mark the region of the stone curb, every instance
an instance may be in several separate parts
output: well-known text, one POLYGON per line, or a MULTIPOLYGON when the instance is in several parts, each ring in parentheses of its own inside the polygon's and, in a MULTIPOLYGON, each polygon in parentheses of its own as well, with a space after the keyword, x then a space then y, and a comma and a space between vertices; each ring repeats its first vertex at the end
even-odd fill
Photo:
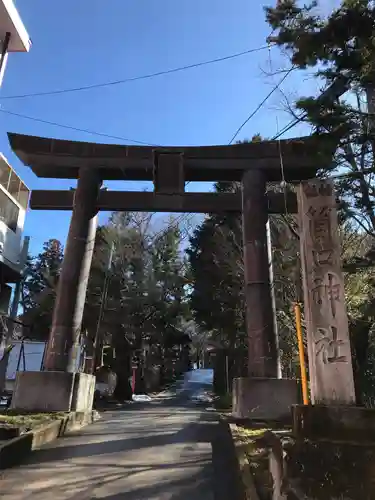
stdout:
POLYGON ((248 460, 245 453, 246 445, 239 440, 236 436, 237 425, 233 423, 228 423, 229 428, 231 436, 233 441, 237 463, 238 467, 239 475, 241 479, 244 492, 246 500, 259 500, 259 496, 256 489, 248 460))
POLYGON ((0 470, 2 470, 21 464, 24 459, 33 451, 54 440, 70 432, 75 431, 101 418, 99 414, 95 410, 91 412, 71 412, 68 416, 46 424, 29 431, 18 437, 9 440, 0 445, 0 470))

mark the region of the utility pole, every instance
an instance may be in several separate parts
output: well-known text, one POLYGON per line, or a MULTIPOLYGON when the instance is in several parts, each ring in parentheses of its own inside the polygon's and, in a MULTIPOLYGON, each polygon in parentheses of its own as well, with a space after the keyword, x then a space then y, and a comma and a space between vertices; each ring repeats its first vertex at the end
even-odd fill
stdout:
POLYGON ((104 308, 106 304, 107 297, 109 284, 110 280, 110 273, 112 266, 113 257, 114 251, 114 242, 112 242, 111 245, 107 267, 105 273, 105 275, 102 293, 98 319, 94 343, 94 350, 93 371, 94 374, 96 370, 102 363, 103 339, 100 333, 100 328, 104 313, 104 308))
POLYGON ((282 373, 280 356, 279 343, 279 336, 277 318, 276 296, 275 294, 274 271, 273 265, 272 242, 270 224, 269 218, 266 225, 267 233, 267 246, 268 260, 269 272, 270 286, 272 306, 275 340, 277 355, 277 378, 282 379, 282 373))

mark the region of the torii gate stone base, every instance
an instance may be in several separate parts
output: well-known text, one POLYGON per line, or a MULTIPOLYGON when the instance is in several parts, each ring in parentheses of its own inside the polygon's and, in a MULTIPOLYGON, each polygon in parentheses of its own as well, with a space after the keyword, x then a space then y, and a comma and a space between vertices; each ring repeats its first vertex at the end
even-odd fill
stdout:
MULTIPOLYGON (((99 210, 119 211, 199 212, 206 213, 242 212, 244 249, 246 311, 246 324, 248 339, 248 377, 235 380, 233 388, 234 398, 234 413, 238 416, 277 419, 290 414, 290 406, 298 402, 297 381, 277 378, 277 358, 268 264, 266 226, 269 213, 282 213, 285 209, 284 194, 266 193, 266 182, 280 182, 282 178, 280 159, 282 154, 285 181, 294 183, 315 177, 317 170, 330 164, 336 143, 328 136, 318 139, 314 137, 223 146, 185 147, 146 147, 110 145, 59 140, 13 134, 9 134, 11 147, 21 160, 39 177, 78 179, 77 189, 73 191, 32 191, 30 208, 41 210, 72 210, 72 217, 56 299, 51 330, 45 358, 45 371, 18 373, 11 407, 25 410, 68 411, 72 409, 90 410, 95 379, 92 375, 77 373, 76 352, 77 339, 80 331, 95 237, 96 217, 99 210), (185 193, 185 181, 242 181, 242 194, 226 193, 185 193), (103 180, 154 181, 154 192, 105 191, 100 189, 103 180)), ((289 214, 297 211, 296 198, 292 193, 287 200, 289 214)))

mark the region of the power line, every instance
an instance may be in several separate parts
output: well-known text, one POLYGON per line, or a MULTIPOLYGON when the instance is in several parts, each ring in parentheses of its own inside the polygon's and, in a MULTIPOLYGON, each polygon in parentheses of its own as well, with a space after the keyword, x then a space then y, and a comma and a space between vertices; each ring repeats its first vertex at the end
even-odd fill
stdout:
POLYGON ((273 136, 271 140, 275 140, 282 136, 283 135, 288 131, 293 128, 304 119, 307 115, 307 113, 303 113, 301 116, 294 119, 288 124, 279 132, 274 136, 273 136))
MULTIPOLYGON (((82 132, 90 134, 95 135, 122 140, 127 142, 132 142, 143 145, 159 147, 156 145, 140 141, 130 139, 119 136, 110 135, 86 129, 70 126, 33 117, 5 110, 0 108, 0 112, 27 119, 38 122, 82 132)), ((183 213, 173 221, 172 227, 178 228, 179 223, 182 222, 183 218, 193 214, 187 213, 183 213)), ((126 169, 120 168, 125 180, 127 180, 126 175, 126 169)), ((153 236, 157 237, 164 232, 164 228, 163 230, 158 232, 153 236)), ((158 212, 152 212, 151 216, 156 214, 158 212)), ((187 185, 191 182, 189 181, 185 184, 187 185)))
POLYGON ((6 110, 0 108, 0 112, 15 116, 33 121, 42 123, 71 130, 73 130, 89 134, 94 135, 120 140, 127 142, 131 142, 136 144, 150 146, 158 147, 158 145, 153 144, 142 141, 127 138, 99 132, 87 129, 80 128, 63 124, 42 119, 6 110))
POLYGON ((174 73, 200 67, 202 66, 229 60, 263 50, 268 49, 271 45, 265 45, 259 47, 236 53, 226 56, 192 64, 152 73, 134 77, 89 85, 58 90, 7 96, 0 96, 0 99, 4 100, 9 99, 15 99, 62 94, 112 86, 128 83, 141 80, 149 79, 160 76, 174 73))
MULTIPOLYGON (((339 99, 345 92, 349 90, 350 86, 350 81, 347 77, 343 75, 339 75, 320 95, 317 99, 317 103, 322 102, 329 98, 332 102, 339 99)), ((275 140, 295 126, 303 120, 308 116, 307 112, 304 112, 290 122, 279 132, 271 140, 275 140)))
MULTIPOLYGON (((10 111, 0 108, 0 112, 33 121, 50 125, 93 135, 125 141, 148 146, 160 147, 160 146, 142 141, 126 138, 122 136, 118 136, 67 125, 10 111)), ((291 72, 295 68, 290 68, 280 81, 263 100, 239 128, 234 135, 229 144, 231 144, 238 134, 246 124, 262 107, 271 96, 279 87, 291 72)), ((280 136, 303 119, 303 116, 290 123, 272 139, 274 139, 280 136)), ((224 58, 210 61, 215 62, 235 57, 267 48, 269 46, 265 46, 257 49, 254 49, 224 58)), ((174 70, 169 70, 168 72, 160 73, 143 77, 143 78, 149 78, 152 76, 157 76, 160 74, 164 74, 205 64, 209 64, 211 62, 206 62, 181 68, 177 68, 174 70)), ((185 213, 177 217, 171 227, 177 227, 184 217, 188 217, 192 213, 185 213)), ((30 97, 36 94, 29 94, 31 95, 17 96, 10 96, 5 98, 30 97)), ((83 90, 86 88, 82 88, 78 89, 74 89, 66 90, 66 92, 71 92, 77 90, 83 90)), ((155 236, 159 236, 164 230, 157 232, 155 236)), ((57 91, 52 93, 61 93, 65 91, 57 91)), ((125 181, 126 179, 125 172, 121 169, 124 175, 125 181)), ((99 86, 111 85, 111 83, 101 85, 99 86)), ((154 212, 150 215, 154 215, 158 212, 154 212)), ((37 95, 47 95, 46 93, 37 95)), ((142 77, 139 77, 135 79, 141 79, 142 77)), ((86 87, 90 89, 95 87, 86 87)), ((116 83, 121 83, 120 81, 116 83)))
POLYGON ((281 79, 260 103, 251 113, 246 119, 238 128, 229 142, 229 145, 232 144, 235 139, 243 128, 255 115, 264 105, 273 94, 280 86, 294 69, 294 67, 291 67, 284 75, 281 79))

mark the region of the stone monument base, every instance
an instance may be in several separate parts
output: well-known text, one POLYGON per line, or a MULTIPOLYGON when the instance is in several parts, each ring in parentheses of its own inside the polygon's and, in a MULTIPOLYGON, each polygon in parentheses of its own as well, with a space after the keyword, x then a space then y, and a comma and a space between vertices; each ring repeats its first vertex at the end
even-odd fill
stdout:
POLYGON ((373 409, 351 405, 296 405, 292 407, 293 425, 293 433, 296 438, 324 439, 350 441, 375 441, 375 409, 373 409))
POLYGON ((300 401, 299 386, 297 380, 288 379, 266 378, 244 378, 237 378, 233 380, 233 415, 235 418, 269 420, 291 420, 291 407, 300 401))
POLYGON ((11 405, 11 409, 27 411, 56 412, 67 412, 71 411, 86 412, 92 410, 93 400, 95 389, 95 376, 84 373, 78 373, 50 371, 27 371, 25 372, 17 372, 15 385, 11 405))

